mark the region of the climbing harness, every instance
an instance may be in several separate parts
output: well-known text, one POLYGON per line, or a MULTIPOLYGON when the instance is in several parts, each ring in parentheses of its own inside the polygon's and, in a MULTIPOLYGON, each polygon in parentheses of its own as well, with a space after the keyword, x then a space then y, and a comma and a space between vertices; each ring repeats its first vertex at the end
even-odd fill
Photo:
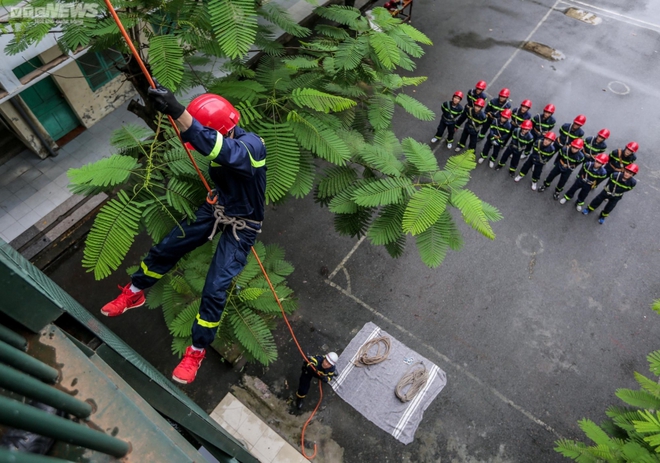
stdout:
POLYGON ((224 215, 225 207, 217 203, 213 205, 214 209, 213 214, 216 219, 210 236, 208 237, 209 241, 213 239, 217 231, 217 228, 221 225, 226 225, 231 226, 233 235, 236 241, 241 241, 237 234, 237 231, 247 229, 255 231, 257 233, 261 233, 261 228, 262 222, 239 217, 231 217, 224 215), (251 224, 258 225, 260 228, 254 228, 248 225, 248 221, 251 224))
POLYGON ((391 346, 391 341, 389 337, 385 336, 380 336, 364 343, 358 351, 358 356, 354 363, 355 366, 360 367, 374 365, 380 363, 388 358, 389 353, 391 346), (377 346, 377 352, 371 356, 369 352, 373 346, 377 346), (380 351, 382 346, 382 352, 380 351))
MULTIPOLYGON (((127 33, 110 0, 104 0, 109 11, 145 77, 148 81, 152 88, 157 88, 150 74, 127 33)), ((301 355, 306 362, 310 362, 302 349, 288 320, 286 313, 271 281, 254 247, 252 247, 252 252, 261 269, 263 274, 280 309, 285 322, 296 345, 301 355)), ((215 205, 218 199, 216 193, 209 185, 194 159, 190 151, 181 138, 181 134, 172 117, 168 115, 168 118, 197 173, 208 192, 206 200, 210 205, 215 205)), ((310 416, 303 426, 301 436, 301 452, 306 459, 311 460, 317 455, 317 447, 314 443, 314 453, 309 457, 305 452, 305 443, 304 439, 305 431, 320 406, 323 396, 322 386, 319 380, 319 400, 315 408, 310 416)), ((236 224, 232 224, 235 238, 238 239, 236 232, 236 224)), ((214 230, 218 225, 218 216, 216 216, 216 223, 214 230)), ((249 228, 246 223, 246 228, 249 228)))
POLYGON ((420 361, 410 367, 406 373, 402 377, 397 384, 395 391, 396 396, 404 403, 413 399, 426 384, 429 378, 429 374, 424 364, 420 361), (417 367, 421 364, 421 368, 417 367))

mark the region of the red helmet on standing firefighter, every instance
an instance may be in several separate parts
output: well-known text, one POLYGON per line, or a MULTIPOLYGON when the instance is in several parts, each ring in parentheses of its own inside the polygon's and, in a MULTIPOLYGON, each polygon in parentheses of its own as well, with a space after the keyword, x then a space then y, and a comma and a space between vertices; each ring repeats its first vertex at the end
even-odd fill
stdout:
POLYGON ((548 112, 552 114, 554 113, 556 109, 554 104, 549 104, 545 106, 544 111, 544 112, 548 112))
POLYGON ((633 141, 634 142, 629 142, 625 147, 634 153, 637 152, 637 151, 639 147, 638 143, 633 141))
POLYGON ((635 163, 631 164, 630 164, 624 167, 624 169, 634 174, 637 174, 639 169, 637 164, 633 164, 635 163))
MULTIPOLYGON (((523 121, 520 127, 524 130, 531 130, 533 126, 532 122, 530 120, 527 120, 523 121)), ((551 131, 550 133, 552 133, 551 131)))
POLYGON ((504 109, 500 114, 500 116, 506 119, 510 119, 512 115, 512 111, 509 109, 504 109))
POLYGON ((581 114, 574 119, 573 123, 580 126, 584 125, 586 122, 586 116, 585 116, 581 114))
POLYGON ((499 95, 500 97, 507 98, 510 96, 510 91, 508 88, 504 88, 500 91, 499 95))
POLYGON ((609 156, 605 153, 601 153, 594 157, 594 159, 595 161, 600 163, 604 165, 608 163, 609 161, 609 156))
POLYGON ((453 95, 453 96, 458 97, 462 100, 464 96, 463 94, 464 93, 460 91, 456 91, 453 95))
POLYGON ((610 131, 607 129, 601 129, 598 133, 597 135, 605 139, 609 138, 610 134, 610 131))
POLYGON ((544 138, 548 139, 554 142, 555 141, 557 137, 555 133, 549 131, 544 134, 544 138))
POLYGON ((478 89, 482 90, 482 91, 486 89, 487 85, 486 81, 482 80, 481 80, 476 83, 475 88, 478 89))
POLYGON ((188 106, 187 110, 193 117, 199 121, 201 125, 215 129, 224 136, 237 125, 240 119, 240 113, 224 98, 218 95, 207 93, 194 98, 188 106))
POLYGON ((528 99, 526 99, 522 101, 521 106, 525 106, 529 108, 533 107, 532 106, 532 101, 528 99))
POLYGON ((480 98, 475 101, 474 106, 478 106, 482 108, 485 106, 485 100, 482 98, 480 98))
POLYGON ((582 149, 584 146, 584 141, 580 138, 576 138, 571 142, 570 146, 578 149, 582 149))

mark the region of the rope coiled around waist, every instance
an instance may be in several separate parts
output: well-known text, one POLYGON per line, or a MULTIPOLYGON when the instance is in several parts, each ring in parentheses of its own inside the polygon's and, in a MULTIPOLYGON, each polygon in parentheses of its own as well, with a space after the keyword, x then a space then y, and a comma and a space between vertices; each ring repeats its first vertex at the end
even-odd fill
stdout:
POLYGON ((241 241, 236 231, 247 229, 255 231, 257 233, 261 233, 261 228, 262 222, 239 217, 230 217, 225 214, 225 207, 216 203, 213 207, 214 208, 213 213, 215 221, 212 231, 208 239, 212 240, 216 233, 219 225, 231 226, 233 235, 237 241, 241 241), (248 224, 258 225, 260 228, 254 228, 248 224))

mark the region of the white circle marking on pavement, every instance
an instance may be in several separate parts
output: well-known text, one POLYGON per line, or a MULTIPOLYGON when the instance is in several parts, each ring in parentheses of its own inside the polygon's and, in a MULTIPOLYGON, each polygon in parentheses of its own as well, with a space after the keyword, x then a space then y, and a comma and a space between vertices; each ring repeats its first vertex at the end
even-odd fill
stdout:
POLYGON ((619 95, 625 95, 629 93, 630 93, 630 87, 624 83, 619 81, 613 81, 608 84, 608 89, 612 92, 619 95), (623 87, 623 90, 620 89, 620 87, 623 87))
POLYGON ((516 245, 524 255, 531 256, 537 255, 543 253, 544 247, 542 240, 537 237, 537 236, 533 234, 531 235, 527 233, 522 233, 517 237, 516 241, 516 245), (526 237, 530 237, 530 236, 538 242, 538 250, 533 250, 525 249, 523 246, 523 241, 526 237))

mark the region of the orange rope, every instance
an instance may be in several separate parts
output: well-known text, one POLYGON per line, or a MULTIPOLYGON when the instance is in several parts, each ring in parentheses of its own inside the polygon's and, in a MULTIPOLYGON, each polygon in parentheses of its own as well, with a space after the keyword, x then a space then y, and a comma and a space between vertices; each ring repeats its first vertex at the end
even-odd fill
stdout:
MULTIPOLYGON (((107 7, 128 46, 147 80, 152 88, 156 88, 155 83, 127 33, 110 0, 104 0, 107 7)), ((214 205, 217 201, 217 196, 211 188, 199 168, 192 154, 183 141, 179 130, 173 118, 169 115, 168 116, 169 120, 184 148, 198 175, 203 183, 207 191, 207 202, 214 205)))
MULTIPOLYGON (((104 0, 107 7, 138 64, 152 88, 157 88, 152 78, 144 63, 140 57, 115 10, 110 0, 104 0)), ((301 347, 289 322, 281 302, 255 249, 252 246, 252 251, 257 261, 277 303, 281 311, 286 324, 295 343, 301 355, 305 361, 309 363, 308 359, 301 347)), ((169 122, 174 129, 197 173, 204 185, 208 193, 206 201, 210 204, 215 204, 217 201, 217 195, 213 195, 213 191, 208 184, 205 178, 201 172, 190 151, 185 145, 181 138, 181 134, 172 117, 168 115, 169 122)), ((303 456, 309 460, 313 459, 317 453, 317 447, 314 443, 314 451, 313 455, 309 456, 305 454, 304 437, 305 431, 308 425, 316 413, 322 401, 323 395, 321 382, 319 380, 319 391, 320 395, 319 400, 314 410, 302 428, 301 441, 301 448, 303 456)))

